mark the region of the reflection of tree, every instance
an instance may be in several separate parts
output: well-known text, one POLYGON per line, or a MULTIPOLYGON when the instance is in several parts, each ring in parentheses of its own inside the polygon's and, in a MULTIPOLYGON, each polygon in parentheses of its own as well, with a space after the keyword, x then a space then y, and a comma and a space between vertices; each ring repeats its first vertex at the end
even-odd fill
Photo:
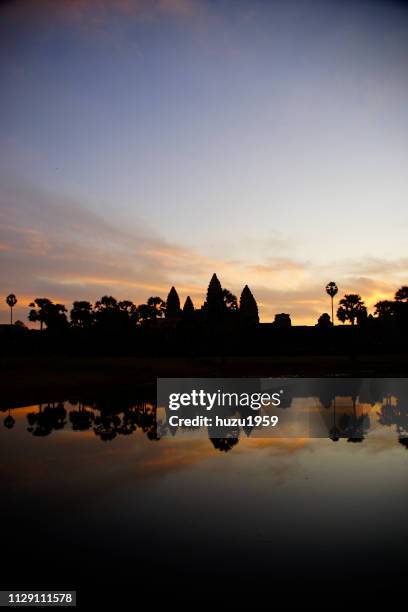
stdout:
POLYGON ((89 430, 95 418, 94 412, 86 409, 84 404, 81 400, 78 403, 78 410, 73 410, 69 412, 69 419, 72 425, 72 429, 75 431, 84 431, 89 430))
POLYGON ((388 427, 395 426, 399 438, 399 442, 403 445, 407 447, 408 433, 408 406, 402 404, 396 398, 394 402, 391 394, 387 394, 378 413, 379 421, 380 424, 388 427))
POLYGON ((339 441, 341 432, 337 426, 336 421, 336 398, 334 397, 332 402, 333 406, 333 424, 330 430, 329 435, 330 439, 334 442, 335 442, 339 441))
MULTIPOLYGON (((164 422, 157 422, 157 408, 154 402, 142 400, 135 401, 120 396, 115 398, 107 397, 102 399, 70 400, 69 404, 74 408, 68 413, 70 427, 75 431, 93 431, 102 441, 110 441, 122 435, 128 436, 139 430, 150 440, 157 440, 171 432, 171 428, 164 422)), ((335 442, 344 436, 350 443, 363 441, 370 425, 368 414, 357 414, 357 399, 361 396, 355 391, 349 391, 352 401, 352 410, 345 414, 336 402, 340 396, 332 398, 332 419, 329 424, 329 438, 335 442)), ((65 427, 67 420, 67 412, 62 402, 58 403, 39 404, 37 412, 32 412, 27 415, 28 425, 27 429, 32 435, 42 437, 65 427)), ((378 413, 379 423, 384 426, 395 426, 400 444, 408 448, 408 406, 406 402, 397 400, 389 394, 385 397, 378 413)), ((208 428, 208 436, 215 449, 221 452, 227 452, 239 443, 240 428, 226 428, 221 430, 217 428, 208 428)), ((16 422, 8 409, 8 415, 3 422, 6 428, 11 429, 16 422)), ((291 404, 296 392, 290 392, 283 399, 284 407, 291 404)), ((237 414, 243 419, 252 411, 248 408, 241 407, 237 414)), ((252 427, 241 427, 247 437, 252 433, 252 427)), ((322 399, 329 401, 329 393, 324 393, 322 399)))
POLYGON ((66 411, 62 403, 50 403, 43 409, 41 403, 37 413, 28 413, 27 418, 29 425, 27 429, 32 435, 41 437, 49 435, 54 430, 58 430, 63 429, 66 423, 66 411))
POLYGON ((115 438, 117 434, 117 429, 121 422, 120 418, 116 415, 102 414, 95 417, 93 430, 96 435, 99 436, 102 441, 109 441, 115 438))
POLYGON ((408 437, 399 437, 399 443, 405 447, 408 451, 408 437))
POLYGON ((139 428, 146 434, 149 440, 155 440, 159 439, 157 435, 156 415, 157 413, 156 405, 144 402, 140 405, 139 405, 135 413, 136 423, 139 428))
POLYGON ((110 405, 109 401, 97 404, 100 415, 95 417, 94 424, 94 431, 96 435, 100 436, 102 440, 106 441, 114 439, 118 435, 129 435, 139 428, 151 440, 157 440, 156 411, 156 406, 142 401, 135 404, 129 404, 126 400, 122 406, 116 404, 110 405), (116 405, 116 410, 112 407, 116 405))
POLYGON ((227 452, 233 448, 239 441, 239 436, 232 434, 222 438, 210 438, 214 448, 222 452, 227 452))
POLYGON ((5 418, 3 422, 5 427, 8 429, 12 429, 13 428, 15 423, 15 419, 11 416, 10 412, 10 408, 8 411, 8 415, 5 418))
MULTIPOLYGON (((92 428, 95 434, 103 441, 111 441, 119 435, 130 435, 139 429, 151 440, 159 439, 157 433, 156 404, 139 401, 134 403, 120 397, 116 399, 106 398, 102 400, 70 400, 69 404, 75 408, 69 411, 69 421, 73 431, 86 431, 92 428)), ((46 436, 55 430, 61 429, 65 426, 67 413, 63 403, 49 403, 44 407, 41 403, 36 413, 32 412, 27 415, 28 425, 27 430, 35 436, 46 436)), ((9 415, 4 422, 5 427, 11 428, 14 424, 14 419, 9 415)))
POLYGON ((222 452, 227 452, 233 448, 234 446, 238 444, 240 431, 239 428, 227 428, 221 429, 218 427, 209 427, 208 430, 209 438, 213 444, 214 448, 222 452))
POLYGON ((351 415, 343 414, 340 418, 339 423, 341 432, 344 437, 347 437, 347 441, 353 443, 359 443, 363 441, 370 425, 370 421, 367 414, 357 415, 356 402, 356 398, 354 395, 352 399, 353 405, 353 411, 351 415))

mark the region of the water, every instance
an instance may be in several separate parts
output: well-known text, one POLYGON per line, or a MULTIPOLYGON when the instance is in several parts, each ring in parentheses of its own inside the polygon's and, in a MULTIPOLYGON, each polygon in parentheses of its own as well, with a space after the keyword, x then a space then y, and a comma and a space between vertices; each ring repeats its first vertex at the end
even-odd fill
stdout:
MULTIPOLYGON (((210 592, 228 582, 244 596, 264 590, 281 591, 293 595, 294 586, 305 593, 341 591, 350 597, 399 590, 401 577, 408 567, 403 550, 407 540, 408 465, 404 413, 394 396, 373 404, 354 404, 356 418, 364 416, 365 427, 362 438, 318 439, 296 438, 261 439, 241 436, 233 444, 221 444, 204 437, 193 439, 178 436, 156 440, 153 404, 140 401, 76 401, 17 407, 4 412, 0 432, 2 497, 1 502, 3 550, 8 550, 2 572, 3 588, 76 589, 83 602, 92 595, 106 601, 148 586, 153 597, 180 590, 186 593, 188 585, 198 583, 198 589, 210 592)), ((329 423, 333 416, 333 406, 327 410, 329 423)), ((336 398, 337 405, 344 405, 344 398, 336 398)))

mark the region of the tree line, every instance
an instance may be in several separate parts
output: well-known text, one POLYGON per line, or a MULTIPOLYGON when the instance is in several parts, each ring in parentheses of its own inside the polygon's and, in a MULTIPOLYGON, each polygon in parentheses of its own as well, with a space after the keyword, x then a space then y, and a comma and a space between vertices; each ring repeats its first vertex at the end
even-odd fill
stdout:
MULTIPOLYGON (((171 324, 175 324, 180 321, 213 320, 222 319, 234 313, 243 323, 259 323, 258 307, 252 293, 247 285, 243 289, 239 300, 227 289, 222 287, 217 275, 213 274, 207 290, 206 301, 200 309, 196 309, 190 296, 188 295, 182 307, 177 291, 173 285, 170 290, 166 300, 158 296, 149 297, 146 303, 138 305, 129 300, 118 300, 112 296, 104 295, 93 304, 86 300, 74 301, 69 312, 64 304, 54 302, 46 297, 34 299, 29 305, 28 321, 39 324, 41 330, 45 329, 61 331, 69 327, 82 328, 96 328, 116 330, 125 330, 131 327, 142 326, 149 326, 165 321, 171 324)), ((5 299, 10 309, 10 323, 13 324, 13 309, 17 303, 17 298, 13 293, 5 299)), ((24 326, 24 322, 18 321, 14 325, 24 326)))
MULTIPOLYGON (((136 401, 124 398, 85 401, 76 399, 65 402, 50 402, 45 405, 39 404, 36 412, 30 412, 26 415, 27 421, 27 432, 36 437, 45 437, 56 431, 64 429, 69 423, 73 431, 82 432, 92 430, 101 441, 108 442, 119 436, 127 436, 139 431, 146 435, 150 441, 157 441, 169 434, 169 426, 157 420, 157 407, 153 399, 149 401, 141 400, 136 401), (70 405, 72 409, 67 412, 66 405, 70 405)), ((344 439, 353 443, 362 443, 367 435, 371 425, 368 413, 357 414, 356 397, 352 398, 352 410, 336 415, 336 395, 330 402, 325 408, 331 409, 333 421, 328 431, 328 437, 334 442, 344 439)), ((403 447, 408 448, 408 410, 405 402, 388 395, 381 400, 378 415, 378 424, 388 428, 393 427, 398 437, 398 441, 403 447)), ((208 430, 208 435, 215 448, 221 451, 230 451, 239 441, 241 433, 240 428, 226 428, 222 437, 217 437, 211 427, 208 430)), ((4 427, 10 430, 15 426, 15 420, 9 408, 3 422, 4 427)), ((245 427, 242 431, 247 437, 251 436, 253 428, 245 427)), ((171 430, 173 436, 177 430, 171 430)), ((319 400, 325 404, 324 398, 319 400)))
MULTIPOLYGON (((247 284, 243 289, 239 299, 230 291, 222 286, 215 272, 209 283, 205 301, 201 308, 196 309, 190 296, 188 295, 182 307, 177 291, 173 285, 170 290, 166 300, 158 296, 149 297, 146 303, 138 305, 129 300, 118 300, 112 296, 104 295, 93 304, 87 300, 74 301, 69 312, 64 304, 56 303, 45 297, 35 299, 29 305, 28 321, 39 324, 41 330, 45 329, 61 331, 69 327, 80 328, 89 328, 94 327, 102 329, 123 330, 138 326, 149 326, 163 322, 174 324, 180 321, 195 322, 221 322, 231 319, 246 325, 253 325, 259 322, 258 304, 247 284)), ((359 294, 346 294, 339 301, 336 315, 339 322, 353 325, 362 325, 371 319, 388 322, 402 322, 408 320, 408 286, 402 286, 396 292, 393 300, 380 300, 375 305, 374 315, 368 315, 367 307, 359 294)), ((325 288, 331 300, 331 316, 325 312, 318 318, 317 326, 326 328, 334 325, 334 298, 339 291, 335 282, 331 281, 325 288)), ((280 329, 291 327, 292 323, 289 313, 280 313, 275 315, 274 326, 280 329)), ((13 326, 13 310, 18 300, 14 293, 6 297, 6 302, 10 309, 10 324, 13 326)), ((16 321, 14 325, 21 327, 26 326, 22 321, 16 321)))

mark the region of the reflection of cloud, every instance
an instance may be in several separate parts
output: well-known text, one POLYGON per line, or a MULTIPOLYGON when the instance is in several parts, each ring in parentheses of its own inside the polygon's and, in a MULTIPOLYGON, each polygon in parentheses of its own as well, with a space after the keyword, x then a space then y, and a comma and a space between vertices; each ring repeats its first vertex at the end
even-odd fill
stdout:
POLYGON ((308 446, 310 440, 303 438, 248 438, 243 445, 242 443, 237 450, 241 452, 257 452, 260 450, 266 450, 269 455, 290 455, 298 452, 308 446))
MULTIPOLYGON (((139 430, 131 436, 118 436, 106 445, 91 431, 73 432, 68 424, 64 430, 54 432, 40 443, 26 431, 28 412, 38 412, 38 405, 13 410, 16 425, 12 432, 0 431, 4 452, 13 456, 14 472, 0 470, 6 486, 29 488, 41 486, 52 489, 57 486, 61 478, 61 465, 68 463, 77 488, 80 484, 77 479, 78 468, 81 472, 84 491, 77 490, 78 495, 88 495, 101 489, 118 488, 129 482, 148 479, 153 481, 178 472, 188 472, 199 468, 204 473, 213 473, 215 462, 219 471, 223 465, 230 471, 232 464, 238 470, 245 466, 259 471, 259 458, 261 458, 269 478, 282 483, 286 477, 299 469, 298 462, 293 460, 294 456, 306 446, 308 441, 301 439, 249 439, 242 437, 238 445, 227 454, 218 452, 207 437, 193 440, 170 438, 152 442, 139 430), (107 464, 111 465, 113 451, 120 464, 120 470, 104 470, 107 464), (23 439, 25 450, 24 456, 13 453, 13 449, 18 448, 23 439), (49 462, 49 455, 58 451, 59 462, 49 462)), ((65 405, 68 413, 72 406, 65 405)))

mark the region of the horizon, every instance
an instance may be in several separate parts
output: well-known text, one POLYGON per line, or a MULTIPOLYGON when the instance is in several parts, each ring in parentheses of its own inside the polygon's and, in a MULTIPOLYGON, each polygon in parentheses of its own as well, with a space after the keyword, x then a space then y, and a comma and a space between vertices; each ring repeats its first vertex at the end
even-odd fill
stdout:
MULTIPOLYGON (((333 296, 334 325, 352 324, 351 320, 347 319, 343 320, 338 314, 339 303, 342 299, 350 296, 349 294, 339 294, 337 285, 334 283, 336 291, 333 296)), ((175 290, 182 311, 187 299, 192 297, 189 294, 181 298, 176 286, 172 285, 168 290, 163 301, 166 305, 172 290, 175 290)), ((20 307, 20 313, 23 307, 27 309, 25 320, 22 321, 27 327, 37 329, 37 322, 29 321, 29 313, 32 307, 36 308, 34 303, 28 303, 20 307)), ((65 303, 67 319, 70 320, 70 316, 71 310, 74 304, 82 301, 88 302, 94 310, 97 306, 97 300, 75 300, 70 304, 65 303)), ((208 287, 203 300, 198 304, 191 300, 195 311, 199 311, 205 308, 206 299, 208 299, 208 287)), ((358 293, 351 295, 360 298, 368 316, 379 316, 373 309, 370 310, 362 297, 358 293)), ((237 309, 240 310, 240 301, 242 293, 246 287, 252 294, 250 286, 246 283, 237 295, 231 294, 236 299, 237 309)), ((14 323, 22 320, 14 315, 18 310, 18 305, 19 301, 18 297, 11 293, 7 298, 13 297, 17 298, 17 302, 13 307, 13 317, 14 323)), ((311 323, 299 323, 293 322, 291 313, 284 313, 289 315, 293 326, 313 326, 318 324, 317 320, 311 323)), ((405 302, 406 298, 399 297, 396 290, 389 301, 396 303, 405 302)), ((162 300, 162 296, 148 296, 144 302, 140 303, 136 303, 131 300, 129 301, 138 308, 146 304, 149 298, 154 298, 158 297, 162 300)), ((331 301, 330 308, 318 315, 326 314, 333 323, 332 317, 330 313, 331 307, 331 301)), ((120 301, 116 296, 106 295, 98 298, 113 297, 120 306, 120 301)), ((215 277, 218 282, 219 280, 218 275, 214 272, 210 279, 208 286, 215 277)), ((259 323, 273 323, 274 319, 266 321, 259 318, 259 323)), ((30 301, 32 302, 36 299, 48 299, 47 296, 38 296, 30 301)), ((325 292, 329 301, 331 295, 327 291, 327 287, 325 287, 325 292)), ((10 306, 7 304, 7 312, 9 318, 10 316, 10 306)), ((407 290, 408 286, 401 286, 401 290, 407 290)), ((229 291, 229 289, 221 284, 222 289, 229 291)), ((255 301, 259 312, 259 305, 254 295, 255 301)), ((0 321, 0 324, 9 325, 9 320, 6 324, 0 321)), ((284 314, 276 311, 275 315, 284 314)), ((163 317, 167 316, 163 310, 163 317)))
POLYGON ((185 0, 64 0, 60 2, 12 0, 0 6, 0 74, 4 87, 0 117, 0 323, 8 323, 7 293, 17 294, 15 317, 27 323, 28 303, 40 296, 70 306, 73 300, 95 301, 105 294, 143 304, 151 294, 165 298, 174 284, 182 302, 190 295, 196 308, 202 305, 210 276, 215 269, 223 286, 238 296, 247 283, 258 304, 261 322, 271 322, 277 313, 288 312, 294 325, 314 325, 321 314, 331 310, 324 286, 333 279, 339 287, 338 300, 346 293, 359 293, 372 314, 375 302, 392 298, 398 288, 407 284, 408 101, 408 8, 402 2, 311 0, 286 2, 185 0))

